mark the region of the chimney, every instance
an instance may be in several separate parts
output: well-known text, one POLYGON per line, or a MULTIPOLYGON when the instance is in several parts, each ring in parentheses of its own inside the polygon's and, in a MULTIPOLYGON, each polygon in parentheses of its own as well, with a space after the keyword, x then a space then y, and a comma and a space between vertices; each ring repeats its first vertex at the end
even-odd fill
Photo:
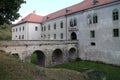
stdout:
POLYGON ((36 13, 36 10, 34 10, 33 13, 36 13))

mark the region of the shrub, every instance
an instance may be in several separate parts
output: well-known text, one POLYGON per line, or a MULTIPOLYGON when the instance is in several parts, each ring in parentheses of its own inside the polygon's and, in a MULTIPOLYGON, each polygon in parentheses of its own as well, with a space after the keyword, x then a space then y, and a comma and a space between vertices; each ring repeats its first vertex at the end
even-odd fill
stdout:
POLYGON ((31 56, 31 63, 36 64, 37 64, 37 54, 35 53, 34 52, 31 56))

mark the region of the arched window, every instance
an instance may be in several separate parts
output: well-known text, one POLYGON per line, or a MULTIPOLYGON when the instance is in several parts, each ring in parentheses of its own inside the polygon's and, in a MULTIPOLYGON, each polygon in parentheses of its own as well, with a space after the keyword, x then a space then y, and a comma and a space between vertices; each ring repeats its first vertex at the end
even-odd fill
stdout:
POLYGON ((77 40, 77 34, 74 32, 72 32, 71 35, 71 40, 77 40))
POLYGON ((114 9, 113 12, 113 18, 114 22, 115 20, 119 20, 119 13, 118 9, 114 9))
POLYGON ((87 16, 88 24, 92 24, 92 16, 90 15, 87 16))
POLYGON ((74 18, 74 26, 77 26, 77 20, 78 19, 74 18))
POLYGON ((98 17, 96 13, 93 15, 93 23, 98 23, 98 17))
POLYGON ((73 27, 74 25, 73 19, 70 19, 70 27, 73 27))

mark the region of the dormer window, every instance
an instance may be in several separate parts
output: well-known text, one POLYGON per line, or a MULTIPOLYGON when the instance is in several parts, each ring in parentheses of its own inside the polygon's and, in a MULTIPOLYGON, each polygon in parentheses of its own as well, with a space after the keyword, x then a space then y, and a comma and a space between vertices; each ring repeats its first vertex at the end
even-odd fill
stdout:
POLYGON ((93 0, 93 4, 95 5, 98 1, 99 0, 93 0))
POLYGON ((46 19, 49 19, 49 16, 47 16, 46 19))
POLYGON ((66 13, 67 13, 71 10, 68 9, 66 9, 66 13))

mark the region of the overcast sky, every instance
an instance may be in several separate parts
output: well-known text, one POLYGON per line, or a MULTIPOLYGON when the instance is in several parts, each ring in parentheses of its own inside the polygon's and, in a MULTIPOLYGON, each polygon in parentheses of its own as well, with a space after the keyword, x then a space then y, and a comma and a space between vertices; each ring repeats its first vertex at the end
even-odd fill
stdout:
POLYGON ((59 10, 73 5, 81 2, 82 1, 84 0, 26 0, 26 4, 22 4, 20 9, 19 12, 21 16, 19 19, 19 20, 15 21, 14 23, 18 22, 20 19, 25 17, 27 15, 33 12, 34 11, 36 11, 36 14, 43 16, 47 15, 48 14, 52 13, 59 10))

